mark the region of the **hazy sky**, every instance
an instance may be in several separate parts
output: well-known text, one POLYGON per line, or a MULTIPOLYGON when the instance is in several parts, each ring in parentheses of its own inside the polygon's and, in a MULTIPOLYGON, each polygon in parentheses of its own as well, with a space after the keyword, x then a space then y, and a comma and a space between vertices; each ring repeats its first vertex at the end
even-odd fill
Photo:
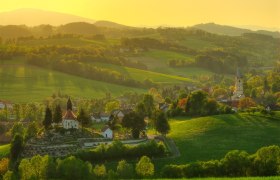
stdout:
POLYGON ((200 23, 214 22, 219 24, 236 25, 254 25, 266 27, 275 27, 280 28, 280 0, 0 0, 0 12, 13 10, 21 8, 33 8, 68 13, 97 20, 108 20, 128 25, 138 26, 143 25, 153 26, 158 25, 164 25, 187 26, 200 23))

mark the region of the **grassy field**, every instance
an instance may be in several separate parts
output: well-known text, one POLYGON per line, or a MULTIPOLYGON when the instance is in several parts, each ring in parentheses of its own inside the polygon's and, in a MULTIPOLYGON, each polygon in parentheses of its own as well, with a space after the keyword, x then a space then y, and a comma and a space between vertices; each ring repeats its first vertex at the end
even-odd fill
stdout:
POLYGON ((232 178, 195 178, 191 180, 279 180, 280 178, 279 176, 274 176, 276 177, 248 177, 232 178))
POLYGON ((188 61, 194 61, 193 57, 189 55, 173 52, 169 51, 157 50, 149 50, 151 51, 141 53, 139 56, 135 57, 130 57, 131 60, 137 60, 147 65, 148 69, 148 70, 160 73, 167 74, 175 76, 178 76, 192 78, 195 76, 208 75, 212 75, 213 73, 207 70, 201 68, 191 67, 173 68, 168 66, 168 61, 172 59, 182 59, 188 61))
POLYGON ((280 115, 278 114, 275 118, 263 117, 259 115, 238 114, 230 115, 221 115, 189 119, 187 118, 177 118, 170 120, 171 130, 170 134, 167 136, 174 140, 180 151, 181 156, 177 158, 161 160, 156 161, 157 166, 161 167, 165 164, 185 164, 189 162, 201 161, 222 158, 228 151, 236 149, 240 150, 244 150, 249 153, 253 153, 261 147, 272 145, 280 145, 280 115))
POLYGON ((10 148, 10 144, 5 144, 7 145, 0 145, 0 159, 7 156, 9 154, 10 148))
POLYGON ((122 74, 130 78, 142 81, 148 78, 149 79, 158 84, 173 84, 186 83, 190 83, 195 82, 189 78, 165 74, 150 71, 131 68, 123 66, 119 66, 110 64, 102 63, 93 63, 96 65, 107 69, 111 69, 114 71, 120 72, 122 74))
POLYGON ((72 96, 88 98, 104 97, 106 92, 110 92, 113 96, 117 96, 122 94, 125 92, 132 91, 142 93, 147 91, 142 89, 133 88, 106 83, 98 81, 91 80, 54 71, 47 70, 32 66, 26 65, 17 61, 5 61, 5 63, 0 63, 0 99, 9 100, 13 102, 20 102, 41 101, 47 97, 60 90, 62 93, 71 95, 72 96))

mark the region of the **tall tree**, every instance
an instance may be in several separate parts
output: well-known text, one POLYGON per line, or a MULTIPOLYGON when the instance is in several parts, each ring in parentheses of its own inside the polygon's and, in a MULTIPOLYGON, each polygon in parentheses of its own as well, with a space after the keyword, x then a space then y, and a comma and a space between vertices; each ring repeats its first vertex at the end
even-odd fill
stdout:
POLYGON ((77 117, 77 119, 82 125, 82 127, 89 125, 90 121, 90 118, 84 110, 85 109, 81 108, 77 117))
POLYGON ((268 92, 270 91, 270 86, 269 86, 267 78, 265 77, 263 81, 263 85, 264 95, 268 92))
POLYGON ((58 123, 62 122, 62 111, 60 105, 56 105, 55 110, 53 115, 53 119, 54 123, 58 123))
POLYGON ((50 108, 48 106, 45 111, 45 116, 43 122, 43 126, 44 124, 45 129, 49 129, 51 125, 52 121, 52 113, 50 108))
POLYGON ((145 108, 145 113, 146 113, 145 115, 149 117, 151 117, 153 110, 155 109, 153 96, 148 94, 145 94, 143 99, 143 103, 145 108))
POLYGON ((16 162, 19 157, 21 152, 22 152, 23 148, 23 139, 22 135, 18 134, 16 134, 11 143, 10 154, 10 159, 12 163, 12 164, 16 162))
POLYGON ((71 110, 72 112, 72 102, 69 96, 67 103, 67 110, 71 110))
POLYGON ((165 135, 169 133, 170 129, 170 125, 169 125, 168 121, 164 112, 161 111, 156 113, 155 126, 156 130, 160 133, 165 136, 165 135))
POLYGON ((128 128, 130 128, 132 132, 132 136, 135 138, 139 138, 140 132, 145 128, 146 124, 143 117, 137 113, 135 112, 131 112, 127 114, 126 114, 123 119, 122 122, 122 126, 128 128))

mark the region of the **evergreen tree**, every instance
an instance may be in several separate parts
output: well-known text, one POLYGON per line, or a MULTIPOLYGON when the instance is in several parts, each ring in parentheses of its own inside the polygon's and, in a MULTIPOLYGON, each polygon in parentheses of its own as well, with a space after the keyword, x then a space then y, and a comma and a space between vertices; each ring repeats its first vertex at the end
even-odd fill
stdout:
POLYGON ((45 111, 45 117, 43 121, 43 126, 44 124, 45 129, 47 129, 51 126, 52 120, 52 113, 50 108, 48 106, 45 111))
POLYGON ((71 110, 72 112, 72 102, 69 96, 67 103, 67 110, 71 110))
POLYGON ((141 131, 145 128, 146 124, 143 117, 137 113, 135 112, 130 112, 130 113, 125 115, 122 121, 122 125, 123 127, 130 128, 132 131, 132 136, 135 138, 139 138, 139 135, 141 131))
POLYGON ((165 112, 158 112, 156 113, 155 122, 155 127, 158 132, 165 136, 170 130, 170 126, 167 119, 165 114, 163 113, 165 112))
POLYGON ((16 134, 14 138, 11 143, 10 154, 10 159, 13 165, 13 163, 15 163, 20 155, 21 151, 22 153, 23 147, 23 138, 20 134, 16 134))
POLYGON ((54 123, 58 123, 62 122, 62 111, 60 105, 57 105, 54 112, 53 117, 53 119, 54 123))
POLYGON ((90 121, 90 118, 84 110, 85 109, 81 108, 77 117, 77 119, 82 125, 82 127, 89 125, 90 121))

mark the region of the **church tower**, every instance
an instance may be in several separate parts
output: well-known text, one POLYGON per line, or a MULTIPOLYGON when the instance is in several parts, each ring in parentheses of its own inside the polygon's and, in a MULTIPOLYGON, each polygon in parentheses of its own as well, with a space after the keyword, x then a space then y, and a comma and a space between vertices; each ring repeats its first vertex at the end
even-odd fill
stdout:
POLYGON ((235 85, 235 89, 233 93, 232 100, 236 101, 240 100, 240 99, 245 97, 243 91, 243 81, 242 76, 240 72, 239 68, 237 68, 236 79, 235 85))

